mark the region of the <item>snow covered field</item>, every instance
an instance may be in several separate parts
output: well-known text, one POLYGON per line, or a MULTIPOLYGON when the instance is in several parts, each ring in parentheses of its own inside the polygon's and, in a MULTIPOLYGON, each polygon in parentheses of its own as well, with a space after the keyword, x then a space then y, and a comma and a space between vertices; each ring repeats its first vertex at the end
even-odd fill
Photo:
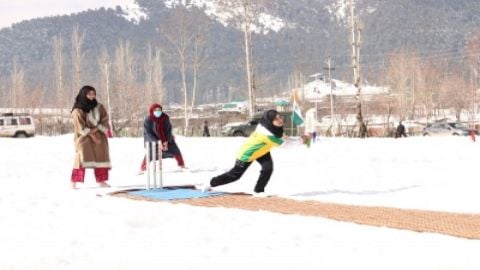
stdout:
MULTIPOLYGON (((476 269, 480 269, 480 241, 435 234, 366 226, 320 218, 219 208, 206 208, 175 204, 138 201, 121 198, 95 196, 93 172, 88 170, 84 190, 69 190, 69 180, 73 158, 73 134, 59 137, 38 137, 27 139, 0 138, 0 269, 403 269, 476 269)), ((480 161, 480 142, 473 143, 467 137, 411 138, 403 139, 366 139, 322 138, 310 148, 298 145, 272 150, 275 170, 266 191, 299 200, 308 199, 351 204, 383 206, 480 214, 480 183, 478 168, 480 161)), ((189 170, 180 173, 173 159, 165 160, 165 184, 196 184, 228 169, 233 165, 236 152, 244 138, 179 138, 178 142, 189 170)), ((110 185, 129 187, 144 184, 144 177, 137 176, 143 152, 141 138, 114 138, 109 141, 113 167, 110 185)), ((230 191, 252 191, 260 167, 254 163, 240 181, 218 189, 230 191)))

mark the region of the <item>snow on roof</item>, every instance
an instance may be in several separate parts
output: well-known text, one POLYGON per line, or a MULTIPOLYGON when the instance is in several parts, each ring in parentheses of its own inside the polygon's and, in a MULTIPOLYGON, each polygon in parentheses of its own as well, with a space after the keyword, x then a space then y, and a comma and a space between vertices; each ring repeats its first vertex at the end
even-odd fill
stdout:
MULTIPOLYGON (((308 83, 303 86, 303 94, 305 99, 320 99, 326 96, 330 95, 330 93, 337 96, 352 96, 356 95, 357 91, 356 87, 352 84, 343 81, 332 79, 332 89, 330 92, 330 83, 320 79, 318 79, 308 83)), ((362 88, 362 93, 368 95, 383 94, 388 92, 388 89, 386 87, 382 87, 369 85, 363 85, 362 88)))

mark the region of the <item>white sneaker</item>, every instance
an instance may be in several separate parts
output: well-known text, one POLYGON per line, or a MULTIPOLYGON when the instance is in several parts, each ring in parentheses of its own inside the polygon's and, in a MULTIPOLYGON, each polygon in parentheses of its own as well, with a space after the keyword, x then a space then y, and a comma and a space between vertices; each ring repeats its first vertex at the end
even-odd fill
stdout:
POLYGON ((79 189, 79 187, 77 183, 78 182, 71 182, 71 188, 75 190, 78 189, 79 189))
POLYGON ((253 195, 254 197, 263 198, 271 197, 274 196, 270 194, 265 192, 254 192, 253 195))
POLYGON ((97 185, 98 187, 103 188, 109 188, 111 187, 108 183, 104 182, 98 182, 97 185))
POLYGON ((188 170, 188 168, 184 166, 179 166, 177 171, 180 172, 187 172, 188 170))
POLYGON ((205 181, 202 185, 201 190, 203 192, 207 192, 211 191, 211 189, 210 180, 207 180, 209 181, 205 181))

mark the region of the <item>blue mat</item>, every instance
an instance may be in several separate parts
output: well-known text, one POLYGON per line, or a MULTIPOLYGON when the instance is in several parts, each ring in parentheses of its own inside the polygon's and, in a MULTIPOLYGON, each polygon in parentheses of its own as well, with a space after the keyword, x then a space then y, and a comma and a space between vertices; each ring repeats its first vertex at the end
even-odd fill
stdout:
POLYGON ((199 190, 186 188, 164 188, 162 189, 139 190, 128 192, 127 194, 146 198, 150 199, 161 200, 177 200, 184 199, 201 198, 215 196, 220 196, 226 194, 223 192, 203 192, 199 190))

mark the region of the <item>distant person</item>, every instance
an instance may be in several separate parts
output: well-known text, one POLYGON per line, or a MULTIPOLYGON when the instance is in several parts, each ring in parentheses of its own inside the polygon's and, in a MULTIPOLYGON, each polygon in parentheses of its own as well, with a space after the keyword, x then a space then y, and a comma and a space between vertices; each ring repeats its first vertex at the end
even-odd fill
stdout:
MULTIPOLYGON (((171 123, 167 114, 163 112, 161 105, 157 104, 152 104, 149 109, 149 115, 145 117, 144 122, 144 142, 161 142, 162 158, 175 158, 179 167, 183 169, 185 166, 183 158, 179 148, 176 143, 174 137, 172 133, 172 127, 171 123)), ((140 174, 146 171, 146 157, 142 161, 140 174)), ((158 158, 159 154, 159 150, 157 147, 156 152, 158 158)))
POLYGON ((359 132, 360 138, 366 138, 368 136, 368 132, 367 127, 365 123, 365 122, 362 121, 359 128, 359 132))
POLYGON ((398 126, 397 127, 395 135, 395 138, 403 137, 407 137, 405 126, 403 125, 401 121, 400 121, 398 126))
POLYGON ((111 167, 109 153, 109 149, 107 135, 109 128, 107 111, 103 105, 97 102, 96 97, 96 90, 91 86, 83 86, 80 90, 75 100, 71 113, 73 122, 75 153, 74 164, 71 179, 72 189, 78 189, 77 183, 84 183, 85 168, 93 168, 96 180, 100 187, 110 187, 107 183, 109 177, 108 173, 111 167))
POLYGON ((308 109, 305 115, 305 130, 306 134, 308 134, 311 139, 312 144, 313 143, 316 141, 317 133, 316 129, 317 121, 317 113, 315 108, 308 109))
POLYGON ((203 134, 202 136, 206 137, 210 137, 209 127, 208 125, 208 121, 206 120, 204 121, 203 130, 203 134))
POLYGON ((203 184, 202 191, 209 191, 213 187, 228 184, 238 180, 250 166, 253 161, 257 161, 261 166, 260 175, 254 188, 254 193, 263 193, 269 181, 273 171, 273 161, 270 154, 271 147, 272 148, 283 144, 283 135, 284 131, 283 126, 283 119, 276 110, 269 110, 264 113, 262 118, 254 131, 243 145, 240 150, 237 156, 234 167, 226 173, 217 176, 208 181, 203 184))

